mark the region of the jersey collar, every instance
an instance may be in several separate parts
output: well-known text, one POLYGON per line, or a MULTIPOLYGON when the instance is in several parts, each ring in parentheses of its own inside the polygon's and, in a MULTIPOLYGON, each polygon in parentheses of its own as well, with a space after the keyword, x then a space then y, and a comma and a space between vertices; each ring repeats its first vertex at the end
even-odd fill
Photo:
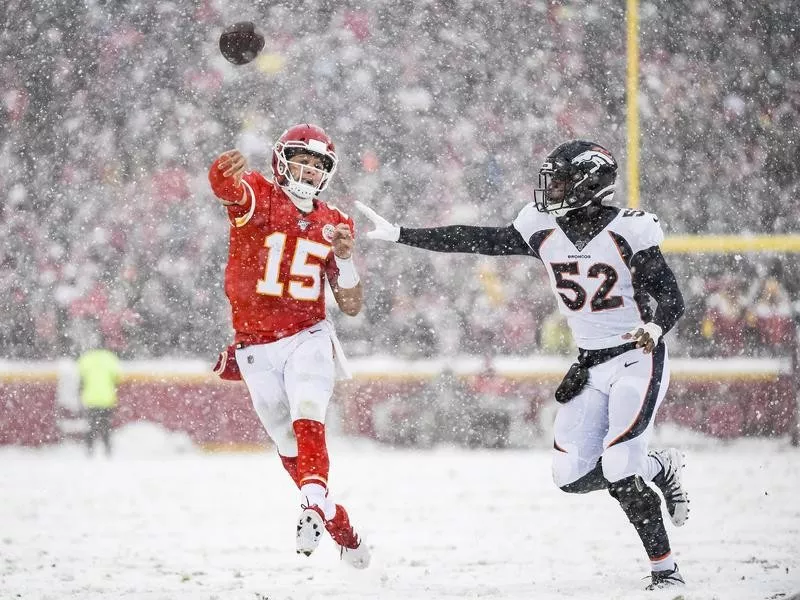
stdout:
POLYGON ((557 218, 556 222, 578 251, 582 250, 585 246, 608 226, 616 217, 619 212, 619 208, 610 206, 590 207, 573 210, 566 215, 557 218))

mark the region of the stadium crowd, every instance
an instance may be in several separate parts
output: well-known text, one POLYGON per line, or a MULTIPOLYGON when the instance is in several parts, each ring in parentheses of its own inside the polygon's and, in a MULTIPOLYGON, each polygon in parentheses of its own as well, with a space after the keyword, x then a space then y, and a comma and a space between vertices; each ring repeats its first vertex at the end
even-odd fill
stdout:
MULTIPOLYGON (((232 336, 222 286, 227 234, 225 214, 208 189, 206 169, 218 152, 237 146, 267 175, 272 143, 289 124, 305 121, 321 124, 335 139, 342 163, 325 199, 348 212, 356 198, 413 227, 442 222, 506 225, 532 197, 541 160, 556 143, 572 137, 595 139, 614 151, 622 165, 616 202, 625 204, 625 19, 623 2, 532 1, 376 0, 369 2, 92 1, 57 5, 43 0, 7 0, 0 9, 0 100, 0 358, 23 359, 75 356, 91 328, 99 324, 109 346, 125 358, 172 356, 212 357, 232 336), (218 54, 217 37, 226 24, 252 19, 268 40, 261 55, 248 66, 231 66, 218 54)), ((641 205, 660 216, 668 233, 777 233, 795 230, 800 219, 800 73, 797 10, 791 0, 771 2, 662 0, 641 2, 641 205)), ((422 357, 436 354, 570 352, 570 339, 547 291, 544 271, 533 259, 441 255, 372 244, 362 236, 356 248, 360 271, 371 281, 364 314, 336 320, 349 353, 422 357)), ((690 255, 670 257, 681 279, 689 310, 675 335, 672 352, 693 355, 783 352, 792 338, 795 291, 781 260, 690 255)))

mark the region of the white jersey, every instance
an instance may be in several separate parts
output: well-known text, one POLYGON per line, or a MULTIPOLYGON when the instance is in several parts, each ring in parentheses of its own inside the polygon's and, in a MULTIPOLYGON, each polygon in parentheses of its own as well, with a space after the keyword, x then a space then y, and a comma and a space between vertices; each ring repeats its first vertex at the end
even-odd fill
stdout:
POLYGON ((627 342, 620 336, 644 323, 643 313, 648 314, 646 294, 634 290, 630 261, 636 253, 651 247, 660 245, 664 237, 658 218, 653 214, 637 210, 606 208, 618 211, 606 226, 587 241, 583 240, 576 245, 559 226, 554 216, 539 211, 532 202, 521 210, 512 224, 545 265, 561 313, 566 317, 578 348, 590 350, 614 347, 627 342))

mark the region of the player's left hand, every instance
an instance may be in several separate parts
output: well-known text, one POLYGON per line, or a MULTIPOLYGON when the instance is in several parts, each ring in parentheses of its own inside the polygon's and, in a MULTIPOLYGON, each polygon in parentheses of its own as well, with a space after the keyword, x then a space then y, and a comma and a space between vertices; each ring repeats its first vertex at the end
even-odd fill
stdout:
POLYGON ((637 348, 642 348, 644 353, 651 353, 658 343, 663 333, 662 327, 652 322, 648 322, 642 326, 636 328, 624 334, 622 337, 627 340, 635 340, 637 348))
POLYGON ((375 227, 375 229, 366 233, 366 236, 370 239, 382 240, 386 241, 395 242, 399 241, 400 231, 400 227, 391 223, 377 213, 372 209, 359 201, 355 201, 355 207, 371 221, 375 227))
POLYGON ((352 256, 352 252, 354 247, 354 241, 351 230, 347 224, 341 223, 335 227, 332 239, 332 245, 334 253, 338 258, 344 259, 348 259, 352 256))

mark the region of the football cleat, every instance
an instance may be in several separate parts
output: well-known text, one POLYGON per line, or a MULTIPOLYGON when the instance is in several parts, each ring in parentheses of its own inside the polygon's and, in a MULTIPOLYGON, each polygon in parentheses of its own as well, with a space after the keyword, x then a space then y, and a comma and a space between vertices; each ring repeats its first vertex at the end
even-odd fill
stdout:
POLYGON ((340 558, 356 569, 364 569, 368 567, 370 562, 370 553, 368 548, 361 538, 357 535, 349 521, 349 516, 343 506, 336 504, 336 512, 333 518, 325 523, 325 527, 340 551, 340 558))
POLYGON ((674 569, 670 570, 655 571, 651 572, 651 583, 644 588, 647 590, 655 590, 669 587, 686 585, 676 563, 674 569))
POLYGON ((673 447, 665 450, 654 451, 649 454, 658 461, 662 468, 652 481, 660 490, 664 498, 670 519, 675 526, 679 527, 685 524, 689 511, 689 501, 688 496, 682 485, 681 475, 684 464, 683 454, 673 447))
POLYGON ((318 546, 321 540, 325 525, 323 511, 316 505, 302 506, 303 509, 298 520, 296 532, 296 553, 310 556, 318 546))

